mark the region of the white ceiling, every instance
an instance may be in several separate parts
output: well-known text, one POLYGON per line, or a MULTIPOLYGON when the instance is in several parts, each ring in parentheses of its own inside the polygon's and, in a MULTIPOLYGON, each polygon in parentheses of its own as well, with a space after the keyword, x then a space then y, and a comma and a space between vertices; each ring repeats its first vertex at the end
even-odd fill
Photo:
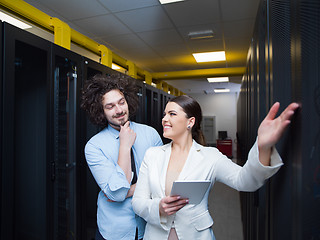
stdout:
MULTIPOLYGON (((247 54, 253 32, 253 27, 257 12, 259 1, 255 0, 187 0, 180 2, 162 5, 156 0, 24 0, 28 3, 51 16, 56 17, 65 22, 72 28, 81 33, 106 46, 122 57, 133 62, 140 68, 151 72, 161 72, 230 67, 245 67, 247 54), (226 61, 206 63, 197 63, 191 54, 195 52, 220 51, 226 51, 226 61), (188 32, 214 30, 214 39, 191 40, 188 37, 188 32)), ((214 87, 230 87, 232 92, 239 91, 240 86, 241 76, 230 78, 231 82, 227 83, 208 83, 205 78, 171 80, 166 82, 174 87, 188 94, 199 93, 212 93, 214 87)))

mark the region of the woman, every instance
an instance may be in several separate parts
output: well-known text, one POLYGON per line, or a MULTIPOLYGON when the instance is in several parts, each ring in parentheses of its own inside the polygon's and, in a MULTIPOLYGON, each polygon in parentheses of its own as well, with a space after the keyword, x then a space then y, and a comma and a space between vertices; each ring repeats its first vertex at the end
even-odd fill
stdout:
POLYGON ((162 122, 164 132, 163 136, 172 140, 169 144, 159 147, 153 147, 147 150, 141 168, 132 202, 134 211, 147 221, 144 240, 162 240, 167 239, 172 240, 181 239, 215 239, 211 228, 213 221, 208 211, 208 195, 215 181, 221 182, 239 191, 254 191, 261 187, 266 179, 275 174, 283 163, 274 146, 290 122, 290 119, 299 105, 295 103, 290 104, 278 118, 274 118, 279 108, 279 103, 275 103, 258 129, 258 136, 256 141, 249 153, 247 163, 242 167, 234 163, 216 149, 212 147, 204 147, 204 138, 200 129, 202 117, 201 108, 195 100, 185 95, 174 98, 167 103, 162 122), (182 199, 178 196, 169 196, 174 180, 210 180, 211 184, 204 197, 198 205, 188 204, 188 199, 182 199))

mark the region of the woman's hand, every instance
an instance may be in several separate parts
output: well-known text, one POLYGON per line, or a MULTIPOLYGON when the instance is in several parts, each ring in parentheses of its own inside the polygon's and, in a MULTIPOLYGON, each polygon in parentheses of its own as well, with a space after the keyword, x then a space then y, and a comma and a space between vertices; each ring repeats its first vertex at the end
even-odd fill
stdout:
POLYGON ((160 216, 167 216, 171 215, 175 213, 187 204, 188 204, 189 200, 187 199, 181 199, 180 196, 169 196, 162 198, 159 204, 159 208, 160 216))
POLYGON ((265 118, 261 123, 258 130, 258 138, 259 158, 261 163, 265 165, 270 165, 270 160, 271 148, 279 141, 283 134, 285 130, 291 122, 290 120, 294 114, 295 111, 299 108, 299 104, 295 103, 291 103, 280 115, 279 117, 275 118, 280 106, 279 102, 277 102, 270 108, 269 112, 265 118))

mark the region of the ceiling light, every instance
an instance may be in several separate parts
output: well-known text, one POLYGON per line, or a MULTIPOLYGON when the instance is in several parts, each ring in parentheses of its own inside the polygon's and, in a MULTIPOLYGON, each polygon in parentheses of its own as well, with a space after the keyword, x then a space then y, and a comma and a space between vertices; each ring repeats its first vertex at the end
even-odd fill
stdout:
POLYGON ((116 70, 120 69, 120 66, 116 65, 117 64, 112 63, 112 69, 116 70))
POLYGON ((230 92, 230 89, 222 88, 218 88, 214 89, 214 92, 217 93, 223 93, 230 92))
POLYGON ((215 37, 214 36, 213 31, 211 30, 205 30, 203 31, 190 32, 189 31, 188 36, 191 40, 203 39, 207 39, 215 37))
POLYGON ((229 82, 229 78, 227 77, 214 77, 212 78, 207 78, 208 82, 213 83, 211 82, 216 82, 214 83, 219 82, 229 82))
POLYGON ((217 52, 210 52, 198 53, 194 53, 192 54, 197 62, 204 62, 221 61, 226 60, 225 53, 225 51, 219 51, 217 52))
POLYGON ((0 20, 4 22, 6 22, 19 28, 24 29, 32 28, 32 26, 25 23, 4 13, 2 12, 0 12, 0 20))
POLYGON ((183 1, 185 0, 160 0, 158 1, 162 4, 165 4, 177 2, 183 1))

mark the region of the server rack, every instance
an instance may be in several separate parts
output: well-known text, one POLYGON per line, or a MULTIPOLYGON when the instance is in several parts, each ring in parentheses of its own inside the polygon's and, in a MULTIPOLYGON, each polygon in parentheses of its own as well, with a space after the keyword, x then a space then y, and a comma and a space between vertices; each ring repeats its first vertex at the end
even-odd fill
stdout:
MULTIPOLYGON (((280 112, 292 101, 300 102, 302 106, 296 114, 287 132, 276 146, 285 164, 276 175, 269 180, 263 188, 252 194, 243 194, 242 201, 245 239, 320 239, 320 218, 318 214, 320 206, 320 170, 319 109, 320 90, 319 72, 320 62, 319 58, 320 52, 320 2, 309 0, 270 0, 261 2, 252 43, 250 57, 247 63, 248 69, 244 79, 238 104, 238 128, 239 138, 249 140, 255 135, 245 126, 245 122, 261 121, 272 104, 278 100, 281 104, 280 112), (256 107, 251 104, 255 91, 259 92, 256 107), (248 80, 252 76, 258 80, 256 85, 249 86, 248 80), (257 74, 254 73, 254 65, 251 61, 256 62, 257 74)), ((248 151, 249 145, 244 147, 244 151, 248 151)))
MULTIPOLYGON (((97 207, 96 208, 97 201, 97 197, 100 190, 93 177, 87 165, 86 160, 84 154, 84 149, 85 145, 89 139, 101 130, 100 128, 92 124, 87 117, 85 113, 81 110, 81 119, 83 120, 81 123, 81 152, 83 153, 81 156, 81 181, 82 191, 80 192, 81 198, 81 207, 82 211, 81 226, 81 233, 82 239, 95 239, 95 231, 97 228, 96 219, 97 207)), ((82 78, 82 88, 83 88, 85 81, 91 78, 97 74, 107 75, 107 70, 106 66, 104 66, 90 59, 83 57, 82 60, 83 77, 82 78)))
MULTIPOLYGON (((3 66, 3 57, 1 57, 0 60, 0 157, 1 155, 0 162, 0 168, 1 176, 2 176, 3 167, 2 169, 3 162, 3 150, 2 152, 3 144, 3 128, 4 130, 3 121, 3 116, 4 118, 3 109, 3 70, 2 72, 3 66)), ((2 23, 0 20, 0 46, 4 45, 3 44, 3 30, 2 23)), ((3 192, 2 189, 3 181, 2 177, 0 177, 0 195, 1 196, 3 192)), ((2 199, 0 196, 0 212, 0 216, 2 216, 2 199)), ((0 51, 1 56, 3 56, 2 48, 1 46, 0 51)), ((0 226, 2 225, 2 223, 3 219, 1 217, 0 219, 0 226)), ((0 232, 1 230, 1 226, 0 228, 0 232)))
POLYGON ((145 122, 156 129, 160 135, 161 137, 162 133, 161 121, 160 108, 160 93, 158 89, 149 85, 144 84, 145 90, 145 107, 144 111, 145 117, 145 122))
POLYGON ((144 111, 145 100, 144 95, 145 97, 145 89, 144 85, 142 81, 136 81, 136 82, 138 89, 138 93, 137 93, 139 100, 139 105, 136 113, 132 120, 139 123, 146 123, 144 111))
POLYGON ((296 14, 299 18, 299 24, 296 29, 297 33, 293 40, 296 46, 294 51, 296 56, 293 70, 295 76, 292 83, 292 94, 295 98, 300 100, 302 104, 301 118, 297 118, 297 122, 301 124, 301 128, 298 134, 294 136, 293 143, 294 147, 300 146, 297 151, 300 155, 295 155, 294 162, 297 178, 301 183, 295 182, 300 189, 297 199, 297 206, 298 210, 296 213, 298 220, 293 227, 301 226, 298 235, 310 239, 320 239, 320 218, 318 213, 320 212, 320 76, 320 62, 319 58, 320 54, 320 1, 304 1, 300 0, 295 8, 296 14))
MULTIPOLYGON (((80 96, 85 81, 98 73, 109 75, 117 72, 109 68, 6 23, 0 23, 2 38, 0 51, 4 50, 0 62, 0 70, 2 70, 0 89, 0 117, 1 129, 0 152, 1 156, 0 165, 0 210, 1 214, 0 225, 0 233, 1 239, 46 239, 50 240, 67 239, 94 239, 96 227, 96 203, 99 190, 87 166, 84 154, 84 147, 87 141, 101 129, 91 124, 84 113, 80 108, 80 96)), ((140 108, 133 120, 153 126, 162 136, 161 117, 166 101, 173 96, 137 81, 140 108)))
POLYGON ((2 160, 1 225, 1 239, 50 239, 49 232, 47 207, 48 187, 50 180, 50 175, 47 167, 51 161, 50 148, 50 136, 48 132, 49 114, 47 109, 50 102, 49 70, 50 66, 50 44, 44 40, 8 24, 4 22, 3 27, 4 46, 3 59, 3 109, 2 156, 2 160))
POLYGON ((159 110, 159 116, 158 114, 159 120, 159 133, 161 137, 164 144, 168 143, 172 140, 163 137, 162 119, 165 108, 168 101, 174 97, 173 95, 169 94, 168 93, 163 91, 159 91, 160 97, 159 105, 160 103, 159 110))
POLYGON ((54 152, 53 153, 53 160, 51 163, 52 197, 49 198, 52 205, 51 209, 53 217, 51 221, 53 239, 79 239, 81 235, 81 229, 79 221, 81 214, 81 199, 80 201, 81 184, 79 184, 81 177, 80 171, 82 150, 80 147, 80 125, 81 121, 80 116, 80 91, 82 75, 81 68, 82 60, 81 56, 56 45, 52 44, 52 50, 51 54, 52 60, 51 79, 53 102, 50 106, 50 110, 52 122, 51 128, 53 139, 54 152))

